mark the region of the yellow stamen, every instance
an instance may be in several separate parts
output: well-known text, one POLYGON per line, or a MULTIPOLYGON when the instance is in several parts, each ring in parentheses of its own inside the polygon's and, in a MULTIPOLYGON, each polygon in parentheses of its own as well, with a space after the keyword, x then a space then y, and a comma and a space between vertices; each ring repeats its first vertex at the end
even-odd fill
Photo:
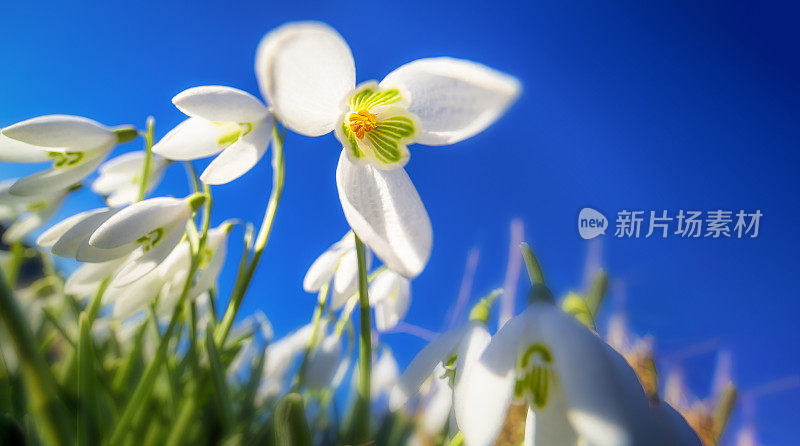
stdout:
POLYGON ((359 139, 362 139, 366 133, 371 131, 377 127, 377 115, 371 113, 367 110, 361 110, 355 113, 351 113, 349 117, 350 129, 359 139))

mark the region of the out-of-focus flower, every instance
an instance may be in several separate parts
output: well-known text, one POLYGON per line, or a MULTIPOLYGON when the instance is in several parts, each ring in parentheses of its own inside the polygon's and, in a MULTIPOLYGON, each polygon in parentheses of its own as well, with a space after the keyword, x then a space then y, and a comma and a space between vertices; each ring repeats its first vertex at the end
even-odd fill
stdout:
POLYGON ((336 177, 343 209, 348 222, 356 233, 390 268, 407 277, 414 277, 422 271, 431 253, 432 235, 430 220, 416 190, 403 168, 409 158, 407 145, 416 142, 429 145, 453 144, 479 133, 499 118, 518 96, 521 87, 516 79, 474 62, 448 58, 421 59, 402 66, 378 83, 373 80, 356 86, 354 61, 349 46, 336 31, 322 23, 304 22, 284 25, 267 34, 262 40, 257 51, 256 71, 261 91, 273 108, 278 119, 295 132, 310 136, 318 136, 334 131, 344 148, 340 157, 336 177))
POLYGON ((70 190, 69 188, 53 192, 23 196, 12 195, 9 190, 12 186, 14 179, 0 183, 0 221, 8 226, 2 238, 3 243, 10 244, 20 240, 29 234, 55 215, 70 190))
MULTIPOLYGON (((266 360, 262 378, 257 391, 257 401, 263 402, 267 399, 281 394, 284 389, 286 374, 300 353, 305 350, 314 333, 314 328, 313 324, 308 324, 278 340, 266 346, 266 360)), ((317 330, 317 337, 321 337, 327 326, 326 320, 321 320, 317 330)))
MULTIPOLYGON (((316 259, 309 268, 304 278, 303 285, 304 290, 308 292, 319 292, 324 286, 330 284, 333 280, 331 303, 331 309, 337 309, 344 305, 358 290, 358 272, 357 255, 355 247, 355 239, 351 230, 342 239, 331 246, 316 259)), ((367 270, 371 263, 371 254, 367 250, 367 270)))
POLYGON ((404 318, 408 311, 411 299, 411 288, 409 279, 402 276, 389 269, 385 269, 374 278, 369 287, 369 291, 370 305, 374 308, 375 316, 375 323, 378 331, 386 331, 393 328, 404 318))
POLYGON ((340 337, 337 333, 333 332, 323 338, 321 342, 316 346, 310 354, 305 375, 305 385, 311 389, 323 389, 330 388, 332 382, 339 369, 342 356, 342 341, 340 337))
POLYGON ((153 147, 153 152, 172 160, 192 160, 219 154, 202 173, 200 179, 207 184, 224 184, 236 179, 251 169, 266 152, 274 123, 272 116, 267 108, 258 99, 243 91, 226 86, 200 86, 183 91, 172 99, 173 104, 182 112, 190 117, 171 131, 153 147))
MULTIPOLYGON (((91 184, 91 189, 96 193, 105 197, 108 206, 119 207, 134 203, 138 197, 144 160, 146 155, 143 151, 127 152, 104 163, 98 169, 99 177, 91 184)), ((166 159, 154 155, 151 160, 151 165, 146 192, 152 191, 160 182, 169 163, 166 159)))
POLYGON ((522 313, 508 321, 492 339, 478 360, 462 372, 464 376, 460 386, 464 391, 455 398, 456 419, 468 445, 493 445, 500 432, 509 406, 514 400, 527 404, 526 444, 578 444, 582 441, 593 445, 663 444, 647 399, 635 374, 620 355, 615 352, 591 330, 549 302, 534 302, 522 313))
POLYGON ((128 127, 115 129, 106 127, 92 120, 81 117, 65 115, 49 115, 34 118, 15 124, 0 130, 5 139, 0 144, 4 146, 0 152, 0 161, 21 162, 34 162, 43 161, 41 153, 46 154, 47 159, 53 159, 53 166, 49 169, 20 179, 11 186, 10 192, 15 195, 39 195, 63 189, 76 184, 95 170, 118 143, 131 140, 137 136, 136 130, 128 127), (13 154, 7 157, 2 154, 13 154), (23 143, 16 146, 16 142, 23 143))

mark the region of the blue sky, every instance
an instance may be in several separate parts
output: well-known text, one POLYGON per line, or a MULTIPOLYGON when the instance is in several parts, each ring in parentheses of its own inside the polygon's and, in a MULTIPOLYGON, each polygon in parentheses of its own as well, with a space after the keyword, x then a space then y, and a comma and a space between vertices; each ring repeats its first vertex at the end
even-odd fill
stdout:
MULTIPOLYGON (((455 299, 469 249, 481 250, 473 298, 502 284, 507 258, 510 219, 520 217, 555 292, 579 291, 589 244, 577 235, 576 220, 581 207, 594 207, 613 219, 618 210, 762 210, 760 233, 757 239, 615 239, 610 232, 602 238, 602 262, 613 278, 611 299, 604 312, 623 307, 636 332, 654 334, 659 354, 673 357, 697 345, 714 344, 733 352, 735 377, 744 390, 800 372, 800 337, 797 333, 798 220, 800 84, 798 6, 769 2, 551 2, 474 1, 401 3, 287 2, 141 2, 129 5, 107 2, 2 4, 0 35, 0 126, 50 113, 81 114, 109 125, 142 124, 153 114, 159 137, 183 119, 169 99, 187 87, 208 84, 228 85, 259 94, 252 68, 256 44, 266 31, 288 20, 319 19, 340 30, 355 54, 358 81, 381 78, 397 66, 420 57, 445 55, 475 60, 519 77, 525 88, 520 99, 503 119, 479 136, 447 148, 413 147, 408 170, 429 210, 436 243, 428 269, 413 283, 414 299, 407 321, 439 331, 455 299)), ((334 171, 340 148, 332 135, 314 139, 290 134, 286 142, 287 184, 270 244, 242 311, 265 310, 280 334, 308 321, 315 298, 302 292, 301 279, 314 258, 347 230, 336 193, 334 171)), ((239 181, 215 188, 217 222, 232 216, 259 223, 271 183, 268 163, 263 162, 239 181)), ((759 399, 755 415, 761 441, 773 445, 791 444, 800 431, 794 418, 799 392, 795 389, 759 399)), ((708 387, 714 355, 706 352, 684 361, 693 389, 702 395, 708 387)), ((384 336, 404 364, 423 343, 402 333, 384 336)), ((188 191, 181 167, 173 165, 158 193, 180 195, 188 191)), ((61 216, 101 204, 86 191, 69 200, 61 216)), ((16 176, 36 168, 3 165, 2 177, 16 176)), ((221 288, 230 289, 235 261, 229 261, 221 288)), ((120 152, 138 148, 138 142, 119 148, 120 152)))

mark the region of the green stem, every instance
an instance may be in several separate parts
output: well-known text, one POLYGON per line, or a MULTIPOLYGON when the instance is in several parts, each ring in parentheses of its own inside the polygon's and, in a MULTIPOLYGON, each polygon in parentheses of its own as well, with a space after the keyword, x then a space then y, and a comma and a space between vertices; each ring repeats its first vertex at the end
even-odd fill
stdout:
POLYGON ((22 241, 16 241, 11 244, 10 248, 11 256, 11 260, 7 274, 7 282, 10 289, 14 289, 16 286, 19 273, 24 257, 25 246, 23 245, 22 241))
POLYGON ((91 329, 92 324, 96 318, 102 305, 102 299, 105 292, 109 285, 111 280, 111 275, 101 282, 93 297, 87 310, 88 324, 91 329))
POLYGON ((355 240, 358 264, 360 323, 358 397, 355 415, 355 441, 360 444, 365 443, 369 438, 371 386, 372 345, 371 332, 370 309, 368 291, 368 275, 367 271, 365 247, 359 237, 355 235, 355 240))
POLYGON ((306 371, 310 356, 313 350, 316 345, 322 313, 326 304, 328 293, 329 295, 329 284, 325 284, 320 291, 318 302, 312 317, 312 334, 306 346, 304 354, 298 373, 298 378, 295 390, 298 390, 304 384, 306 371))
POLYGON ((191 288, 196 273, 199 267, 200 258, 204 249, 208 233, 211 202, 211 198, 206 185, 207 194, 203 218, 203 231, 197 246, 193 246, 193 251, 188 274, 178 301, 174 308, 170 322, 164 334, 161 338, 155 354, 138 383, 111 437, 110 444, 119 444, 123 438, 129 431, 134 417, 144 405, 155 383, 161 366, 165 359, 168 347, 184 308, 184 304, 191 288))
POLYGON ((152 157, 153 159, 152 149, 154 142, 154 117, 148 117, 146 124, 146 130, 144 134, 145 144, 145 159, 143 165, 138 195, 137 202, 143 200, 147 192, 152 165, 152 157))
POLYGON ((4 323, 17 351, 23 371, 24 382, 27 388, 30 406, 46 444, 72 444, 73 440, 68 427, 66 409, 57 395, 57 389, 55 381, 44 359, 39 353, 34 336, 30 329, 29 324, 6 282, 4 276, 0 273, 0 317, 4 323))
POLYGON ((273 186, 265 214, 255 242, 252 258, 247 266, 238 278, 223 319, 215 333, 215 339, 218 346, 223 346, 226 339, 262 254, 267 242, 273 225, 276 212, 283 190, 285 167, 283 151, 283 143, 285 136, 279 133, 277 127, 273 127, 272 150, 273 186))

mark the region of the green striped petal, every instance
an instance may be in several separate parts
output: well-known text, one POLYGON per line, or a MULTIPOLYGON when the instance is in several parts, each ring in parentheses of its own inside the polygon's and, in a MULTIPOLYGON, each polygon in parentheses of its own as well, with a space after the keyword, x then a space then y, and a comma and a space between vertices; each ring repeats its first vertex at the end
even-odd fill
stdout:
POLYGON ((401 107, 391 106, 378 110, 375 128, 367 132, 360 138, 350 129, 348 118, 351 113, 348 113, 336 133, 352 161, 371 164, 380 169, 389 170, 404 166, 408 161, 410 156, 407 145, 413 142, 419 131, 420 126, 417 117, 401 107))

